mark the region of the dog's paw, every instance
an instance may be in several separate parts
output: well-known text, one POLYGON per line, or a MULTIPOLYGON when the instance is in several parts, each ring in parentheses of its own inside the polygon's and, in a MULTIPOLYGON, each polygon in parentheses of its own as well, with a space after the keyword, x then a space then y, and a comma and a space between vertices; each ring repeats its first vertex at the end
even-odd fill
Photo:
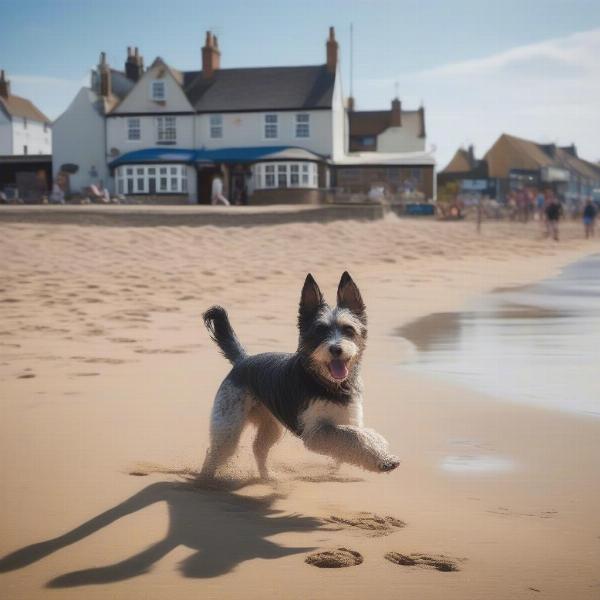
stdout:
POLYGON ((401 461, 397 457, 393 456, 388 456, 383 460, 378 463, 378 470, 381 472, 389 472, 395 469, 399 466, 401 461))

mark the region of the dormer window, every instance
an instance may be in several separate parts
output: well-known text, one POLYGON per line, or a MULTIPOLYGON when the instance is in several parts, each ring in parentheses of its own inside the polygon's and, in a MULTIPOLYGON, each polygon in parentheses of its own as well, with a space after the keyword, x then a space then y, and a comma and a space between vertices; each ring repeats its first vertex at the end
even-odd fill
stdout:
POLYGON ((166 99, 166 95, 165 82, 160 80, 156 80, 151 82, 151 99, 154 101, 163 101, 166 99))

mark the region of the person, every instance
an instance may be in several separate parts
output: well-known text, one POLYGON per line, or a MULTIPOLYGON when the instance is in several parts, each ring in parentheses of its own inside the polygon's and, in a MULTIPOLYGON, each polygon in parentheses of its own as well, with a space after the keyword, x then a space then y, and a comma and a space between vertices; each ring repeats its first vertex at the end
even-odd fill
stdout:
POLYGON ((559 241, 559 234, 558 223, 561 216, 562 210, 560 203, 555 197, 552 197, 548 205, 545 210, 547 232, 547 236, 551 236, 555 241, 559 241))
POLYGON ((228 200, 223 194, 223 182, 220 176, 216 175, 213 179, 212 183, 211 196, 211 205, 222 205, 229 206, 230 202, 228 200))
POLYGON ((597 214, 597 210, 595 205, 589 197, 586 201, 583 212, 583 219, 585 235, 586 239, 594 236, 595 222, 597 214))

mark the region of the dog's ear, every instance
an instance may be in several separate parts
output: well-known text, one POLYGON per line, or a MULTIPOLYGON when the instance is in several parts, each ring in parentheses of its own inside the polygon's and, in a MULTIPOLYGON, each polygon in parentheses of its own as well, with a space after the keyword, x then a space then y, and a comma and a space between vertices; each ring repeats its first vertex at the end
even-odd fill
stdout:
POLYGON ((306 278, 302 289, 299 310, 299 325, 302 325, 307 319, 311 319, 317 311, 324 303, 324 299, 317 283, 311 274, 309 273, 306 278))
POLYGON ((359 290, 357 286, 347 271, 342 274, 339 284, 337 294, 337 303, 338 307, 347 309, 364 320, 366 317, 366 308, 359 290))

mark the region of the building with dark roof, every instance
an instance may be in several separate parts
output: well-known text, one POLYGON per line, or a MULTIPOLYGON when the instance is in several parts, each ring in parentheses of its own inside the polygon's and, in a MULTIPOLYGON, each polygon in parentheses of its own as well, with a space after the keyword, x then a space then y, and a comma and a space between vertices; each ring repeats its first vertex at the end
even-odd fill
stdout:
POLYGON ((368 191, 372 185, 384 181, 393 192, 410 189, 430 199, 434 194, 434 158, 425 151, 424 111, 400 111, 400 102, 395 100, 390 111, 380 111, 375 144, 370 147, 352 142, 352 128, 373 132, 368 114, 346 110, 338 61, 339 46, 331 27, 325 49, 325 63, 317 65, 272 67, 221 68, 221 52, 217 37, 208 31, 202 53, 202 69, 180 72, 158 56, 146 69, 140 52, 129 49, 124 72, 109 67, 104 54, 92 75, 91 87, 83 90, 55 124, 55 171, 64 171, 69 167, 70 188, 74 191, 99 180, 115 193, 140 197, 149 201, 211 202, 214 177, 222 178, 225 195, 235 202, 318 202, 338 187, 350 192, 368 191))

